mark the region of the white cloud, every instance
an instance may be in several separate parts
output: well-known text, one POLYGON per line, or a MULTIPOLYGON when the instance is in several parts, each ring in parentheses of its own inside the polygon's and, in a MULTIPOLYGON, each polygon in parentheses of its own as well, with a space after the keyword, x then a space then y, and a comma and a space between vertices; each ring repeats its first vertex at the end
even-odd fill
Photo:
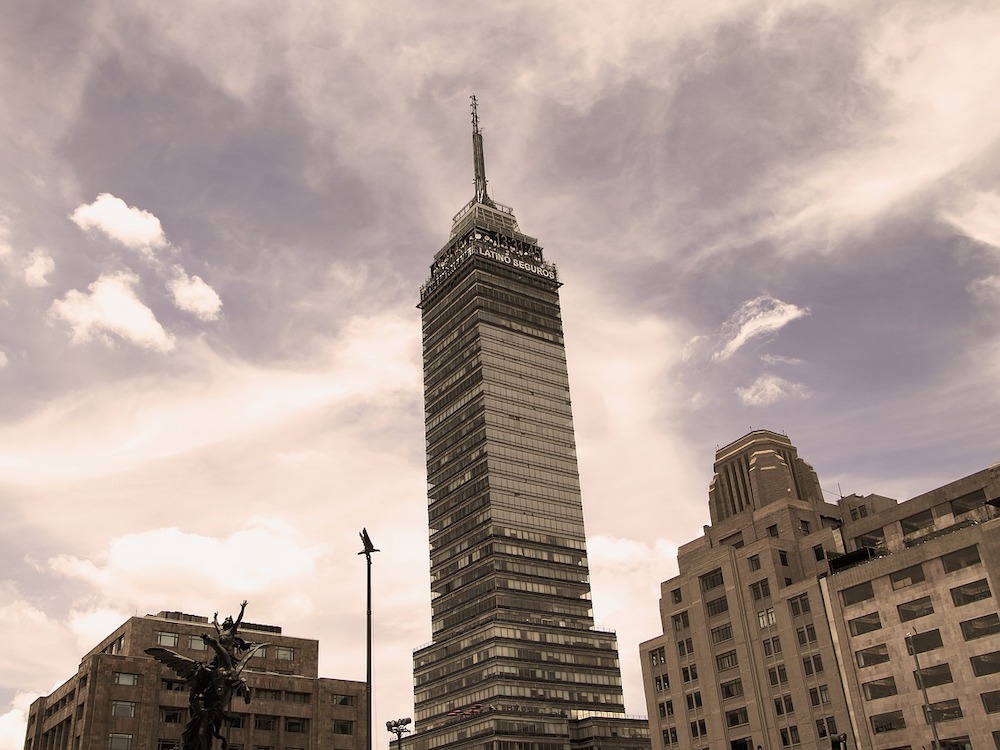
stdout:
POLYGON ((0 714, 0 750, 22 750, 25 741, 27 717, 31 702, 38 697, 35 693, 18 692, 10 703, 6 713, 0 714))
POLYGON ((43 248, 39 247, 34 249, 30 254, 26 262, 24 270, 24 280, 29 286, 36 287, 43 287, 49 284, 47 277, 55 268, 55 264, 50 254, 43 248))
POLYGON ((770 296, 763 295, 743 303, 740 307, 722 326, 724 345, 713 356, 713 360, 726 360, 749 341, 776 332, 792 321, 809 314, 809 308, 801 308, 793 304, 787 303, 770 296))
POLYGON ((139 300, 133 288, 139 278, 128 271, 101 275, 89 288, 89 294, 71 289, 62 299, 54 301, 49 314, 70 324, 74 344, 96 338, 109 345, 113 344, 112 334, 123 340, 153 351, 164 352, 172 350, 175 344, 174 337, 163 329, 151 310, 139 300))
POLYGON ((6 354, 3 350, 0 350, 0 370, 7 366, 8 362, 9 362, 8 358, 6 354))
POLYGON ((810 391, 804 385, 792 382, 772 374, 760 375, 753 384, 746 388, 737 388, 736 392, 742 403, 749 406, 761 406, 770 404, 785 398, 806 399, 810 397, 810 391))
POLYGON ((167 284, 177 308, 190 313, 204 321, 218 320, 222 305, 222 301, 214 289, 198 276, 190 276, 179 266, 174 266, 176 276, 167 284))
POLYGON ((70 217, 81 229, 96 229, 130 248, 138 250, 147 250, 164 246, 166 241, 159 219, 150 212, 134 207, 130 207, 121 199, 109 193, 100 193, 92 204, 84 204, 76 208, 70 217))
POLYGON ((968 197, 962 210, 943 213, 942 218, 967 236, 977 241, 991 246, 995 249, 1000 249, 1000 194, 989 192, 977 192, 968 197))
MULTIPOLYGON (((282 591, 296 591, 287 583, 301 576, 317 576, 316 565, 320 552, 318 548, 304 544, 300 533, 284 520, 260 517, 249 520, 226 536, 219 538, 172 528, 161 528, 121 536, 111 540, 98 561, 64 554, 49 560, 49 566, 55 572, 90 585, 109 601, 140 602, 149 600, 148 591, 155 591, 164 602, 192 602, 188 606, 210 607, 214 598, 224 592, 239 591, 252 595, 283 598, 282 591), (200 580, 206 590, 195 594, 189 590, 191 580, 200 580)), ((119 624, 124 618, 114 610, 75 614, 72 621, 75 632, 84 633, 94 642, 119 624)))

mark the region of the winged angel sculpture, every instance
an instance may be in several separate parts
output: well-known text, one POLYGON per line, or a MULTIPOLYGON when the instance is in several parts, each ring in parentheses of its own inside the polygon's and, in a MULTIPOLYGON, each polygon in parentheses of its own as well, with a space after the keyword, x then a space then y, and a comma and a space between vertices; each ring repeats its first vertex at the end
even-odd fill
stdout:
POLYGON ((170 649, 159 647, 147 648, 145 652, 170 668, 185 681, 189 692, 190 719, 182 732, 183 750, 211 750, 214 738, 219 738, 223 750, 228 748, 227 739, 220 733, 233 696, 241 696, 248 705, 251 699, 249 686, 242 677, 242 671, 254 653, 267 644, 251 644, 236 634, 248 602, 242 601, 239 615, 235 621, 228 616, 220 626, 217 612, 212 619, 217 635, 202 634, 201 638, 214 653, 213 659, 207 663, 184 656, 170 649))

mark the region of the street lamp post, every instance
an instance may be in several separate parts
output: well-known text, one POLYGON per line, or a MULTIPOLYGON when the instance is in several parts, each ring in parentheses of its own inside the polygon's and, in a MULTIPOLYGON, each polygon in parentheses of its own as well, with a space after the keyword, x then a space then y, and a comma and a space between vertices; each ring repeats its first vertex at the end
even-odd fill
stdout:
POLYGON ((917 650, 913 640, 918 633, 915 629, 911 629, 906 636, 907 645, 913 657, 916 669, 917 680, 920 686, 923 698, 924 709, 927 720, 931 728, 933 740, 933 746, 935 750, 941 750, 941 747, 936 727, 936 722, 928 701, 927 693, 919 662, 917 650))
POLYGON ((401 719, 391 720, 386 722, 386 727, 389 732, 395 735, 397 743, 397 750, 402 750, 402 739, 403 735, 412 731, 407 727, 411 722, 411 718, 403 718, 401 719))
POLYGON ((367 741, 367 750, 372 750, 372 714, 373 710, 372 687, 372 581, 371 577, 372 563, 371 554, 380 551, 375 548, 365 527, 360 534, 364 549, 357 554, 365 555, 367 563, 367 636, 366 669, 367 713, 366 719, 367 741))

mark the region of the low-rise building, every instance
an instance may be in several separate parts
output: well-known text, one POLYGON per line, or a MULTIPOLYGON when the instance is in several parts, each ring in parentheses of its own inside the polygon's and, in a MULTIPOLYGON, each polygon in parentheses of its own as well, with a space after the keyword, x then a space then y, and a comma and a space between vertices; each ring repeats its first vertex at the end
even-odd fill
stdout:
MULTIPOLYGON (((180 750, 182 729, 188 720, 188 694, 182 679, 144 652, 154 646, 168 648, 190 658, 209 662, 212 657, 200 635, 216 633, 208 618, 164 610, 158 614, 130 618, 82 658, 76 674, 48 696, 37 699, 29 710, 25 750, 180 750)), ((231 708, 232 719, 224 730, 231 750, 306 750, 310 748, 360 750, 366 746, 366 683, 318 677, 318 640, 285 636, 277 626, 242 623, 239 634, 249 641, 268 644, 254 655, 243 674, 251 689, 251 704, 235 699, 231 708)))

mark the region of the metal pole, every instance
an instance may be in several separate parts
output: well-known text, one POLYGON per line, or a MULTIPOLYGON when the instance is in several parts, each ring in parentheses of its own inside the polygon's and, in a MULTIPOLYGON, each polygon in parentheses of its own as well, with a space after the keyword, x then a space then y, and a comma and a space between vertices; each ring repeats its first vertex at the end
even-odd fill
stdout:
POLYGON ((366 650, 366 688, 367 710, 366 722, 367 750, 372 750, 373 746, 372 729, 373 704, 372 695, 372 581, 371 577, 372 565, 371 553, 378 552, 371 541, 365 527, 360 534, 364 549, 357 554, 365 554, 367 565, 367 627, 366 650))
POLYGON ((936 723, 928 701, 927 693, 920 667, 917 651, 913 639, 917 634, 914 628, 906 636, 907 643, 913 657, 916 669, 917 678, 922 694, 925 714, 931 728, 933 740, 933 748, 936 750, 941 750, 941 747, 936 727, 936 723))

